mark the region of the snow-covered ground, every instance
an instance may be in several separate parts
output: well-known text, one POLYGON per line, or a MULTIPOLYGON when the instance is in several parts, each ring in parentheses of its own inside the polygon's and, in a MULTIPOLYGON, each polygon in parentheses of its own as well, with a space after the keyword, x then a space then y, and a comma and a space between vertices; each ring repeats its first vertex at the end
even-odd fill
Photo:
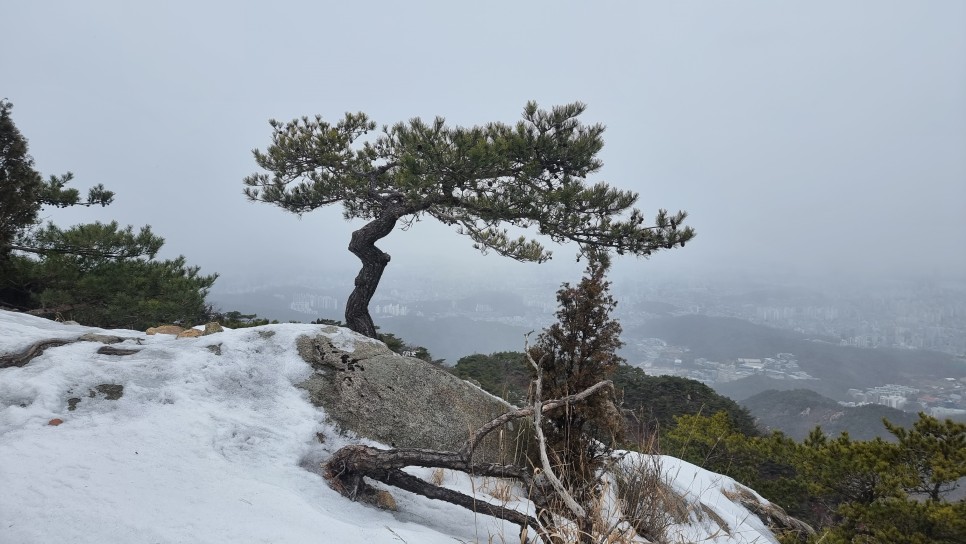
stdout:
MULTIPOLYGON (((518 542, 518 526, 390 488, 399 508, 395 512, 349 501, 328 487, 318 465, 343 445, 368 441, 339 434, 296 384, 308 377, 312 368, 296 354, 295 339, 302 334, 318 334, 318 326, 289 324, 234 330, 196 338, 91 329, 0 310, 0 355, 21 351, 37 341, 52 338, 72 339, 92 331, 130 338, 112 347, 140 349, 139 353, 123 356, 96 353, 104 344, 84 341, 49 349, 23 367, 0 369, 0 544, 213 543, 391 543, 518 542), (111 389, 103 385, 123 385, 122 397, 109 400, 111 389)), ((697 514, 670 529, 670 542, 758 543, 775 542, 759 519, 721 493, 734 485, 730 479, 665 456, 660 463, 676 491, 704 504, 729 525, 727 534, 710 517, 697 514)), ((505 483, 446 471, 443 484, 497 503, 505 483)), ((333 339, 345 350, 362 339, 342 330, 333 339)), ((531 503, 511 491, 510 505, 526 510, 531 503)), ((411 472, 431 479, 431 469, 418 469, 411 472)))

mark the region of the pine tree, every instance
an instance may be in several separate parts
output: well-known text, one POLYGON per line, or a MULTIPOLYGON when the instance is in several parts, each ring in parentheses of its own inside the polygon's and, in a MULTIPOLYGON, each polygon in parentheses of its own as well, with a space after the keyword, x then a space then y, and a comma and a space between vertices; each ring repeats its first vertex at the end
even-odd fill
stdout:
POLYGON ((42 176, 33 168, 34 163, 28 152, 27 142, 13 122, 10 114, 13 106, 8 100, 0 100, 0 264, 4 261, 17 234, 24 229, 35 223, 40 207, 40 197, 43 186, 42 176))
POLYGON ((537 240, 511 237, 504 225, 535 229, 555 242, 574 241, 584 250, 601 249, 642 256, 683 245, 695 235, 692 229, 683 225, 686 214, 659 211, 652 226, 645 226, 642 212, 632 208, 638 197, 636 193, 614 189, 603 183, 588 185, 585 180, 603 166, 597 155, 603 145, 603 125, 582 125, 577 118, 586 108, 580 102, 541 111, 533 101, 524 108, 523 120, 512 126, 497 122, 471 128, 449 127, 441 117, 428 124, 418 119, 384 128, 381 136, 366 136, 377 127, 364 113, 348 114, 334 125, 317 116, 284 123, 272 120, 272 143, 265 152, 254 150, 255 162, 269 174, 257 173, 244 179, 249 200, 274 204, 297 215, 341 202, 345 219, 362 218, 369 222, 352 234, 349 249, 363 264, 346 305, 346 324, 355 331, 373 337, 377 334, 367 307, 391 257, 374 245, 401 223, 406 227, 428 215, 472 238, 475 248, 523 261, 544 262, 552 256, 537 240))
POLYGON ((36 225, 38 213, 43 206, 57 207, 107 205, 113 201, 114 193, 106 189, 100 184, 89 189, 86 201, 81 201, 79 190, 65 186, 74 178, 72 173, 51 177, 45 181, 39 172, 34 169, 34 162, 28 151, 28 143, 14 123, 10 114, 13 106, 9 101, 0 100, 0 264, 14 250, 33 253, 43 253, 42 249, 36 247, 29 230, 36 225))
POLYGON ((922 494, 934 501, 939 501, 947 494, 958 487, 960 479, 966 477, 966 424, 948 420, 942 421, 920 412, 919 419, 910 430, 884 420, 885 427, 897 438, 899 446, 899 460, 912 468, 914 472, 913 480, 906 488, 908 492, 922 494))
POLYGON ((895 497, 901 494, 901 483, 908 476, 903 467, 894 463, 897 453, 896 445, 877 438, 867 441, 852 440, 846 432, 834 438, 827 438, 818 430, 810 434, 806 441, 802 465, 805 474, 811 483, 814 495, 821 498, 831 511, 842 503, 870 504, 885 497, 895 497))
POLYGON ((209 310, 204 298, 216 277, 200 275, 198 268, 187 266, 183 257, 162 261, 154 260, 164 241, 145 226, 135 233, 132 227, 121 228, 116 222, 78 225, 64 230, 52 224, 38 226, 37 214, 43 207, 108 206, 115 194, 99 184, 89 189, 86 200, 82 200, 79 190, 67 186, 74 176, 70 173, 45 179, 36 171, 25 139, 11 119, 12 104, 3 99, 0 103, 0 306, 27 311, 37 315, 58 316, 96 326, 138 328, 179 320, 189 324, 203 321, 209 310))

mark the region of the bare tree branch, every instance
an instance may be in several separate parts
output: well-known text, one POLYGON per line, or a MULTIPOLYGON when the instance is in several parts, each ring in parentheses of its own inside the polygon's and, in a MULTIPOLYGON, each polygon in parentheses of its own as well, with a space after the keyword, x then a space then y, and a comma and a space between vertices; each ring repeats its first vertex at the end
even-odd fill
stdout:
POLYGON ((362 478, 367 477, 434 499, 441 500, 520 525, 522 530, 528 527, 534 528, 542 540, 547 541, 538 521, 532 517, 512 509, 494 505, 455 491, 431 484, 401 471, 402 466, 415 466, 448 468, 486 476, 518 479, 532 488, 532 479, 522 468, 511 465, 500 465, 485 463, 470 465, 456 452, 415 449, 381 450, 363 445, 350 445, 340 449, 323 466, 327 478, 336 490, 353 500, 372 495, 374 490, 362 478))
POLYGON ((553 471, 547 454, 545 437, 541 426, 542 404, 540 399, 542 384, 542 370, 539 364, 534 360, 529 351, 528 339, 529 332, 526 336, 524 353, 537 374, 535 385, 533 412, 534 429, 538 440, 539 452, 544 476, 548 479, 560 498, 576 517, 580 521, 584 520, 587 516, 586 512, 569 493, 553 471))
MULTIPOLYGON (((459 453, 465 458, 470 459, 475 449, 485 436, 494 430, 513 420, 532 416, 535 410, 535 406, 528 406, 504 414, 492 420, 473 433, 459 453)), ((541 401, 542 412, 547 412, 581 401, 602 389, 613 387, 613 382, 609 380, 601 381, 579 393, 556 399, 541 401)))
POLYGON ((0 356, 0 369, 11 367, 21 367, 25 365, 34 358, 41 355, 45 349, 66 345, 77 341, 73 339, 48 339, 36 342, 27 348, 17 353, 7 354, 0 356))
MULTIPOLYGON (((353 500, 371 495, 375 492, 363 479, 367 477, 431 498, 449 502, 527 527, 533 527, 543 541, 549 542, 547 534, 537 519, 519 512, 485 503, 461 493, 438 487, 400 471, 406 466, 417 466, 452 469, 475 475, 514 479, 522 483, 529 493, 529 497, 538 509, 545 509, 548 501, 528 470, 518 466, 489 463, 473 463, 471 459, 476 448, 485 436, 513 420, 534 416, 539 430, 539 415, 580 401, 607 387, 612 387, 612 381, 602 381, 576 394, 546 401, 537 400, 532 406, 511 411, 492 420, 474 432, 459 451, 450 451, 410 448, 384 450, 362 445, 352 445, 341 448, 323 466, 327 478, 334 489, 353 500)), ((545 473, 552 475, 545 451, 545 444, 541 441, 545 473)), ((586 513, 581 513, 580 519, 586 518, 586 513)))

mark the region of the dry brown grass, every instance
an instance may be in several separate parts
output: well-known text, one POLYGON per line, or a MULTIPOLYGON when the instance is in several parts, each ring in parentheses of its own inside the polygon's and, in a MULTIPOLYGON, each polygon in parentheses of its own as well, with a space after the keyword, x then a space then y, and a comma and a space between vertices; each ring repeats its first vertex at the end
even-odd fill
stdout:
POLYGON ((445 470, 442 468, 435 468, 432 472, 430 480, 430 484, 431 483, 436 486, 441 486, 444 481, 445 477, 445 470))
POLYGON ((639 535, 651 541, 664 542, 667 538, 667 529, 674 524, 689 522, 691 510, 687 502, 675 492, 665 480, 659 456, 641 456, 634 457, 615 467, 613 472, 617 486, 617 497, 621 505, 624 518, 639 535))
POLYGON ((505 503, 513 499, 512 490, 511 485, 504 482, 497 482, 492 488, 488 490, 488 494, 505 503))
POLYGON ((731 529, 728 523, 719 515, 712 509, 708 506, 703 503, 700 503, 700 507, 703 513, 713 520, 725 533, 731 534, 731 529))

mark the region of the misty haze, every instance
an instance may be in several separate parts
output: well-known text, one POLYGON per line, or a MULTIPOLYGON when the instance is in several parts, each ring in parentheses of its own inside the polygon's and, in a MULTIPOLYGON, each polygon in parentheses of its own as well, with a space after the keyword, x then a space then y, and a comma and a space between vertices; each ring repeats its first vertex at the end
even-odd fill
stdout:
MULTIPOLYGON (((30 405, 3 378, 18 357, 43 358, 27 315, 85 326, 142 331, 163 324, 190 330, 218 320, 228 330, 287 323, 351 327, 357 334, 379 337, 394 353, 418 357, 513 403, 525 399, 530 370, 519 353, 560 320, 562 284, 577 285, 595 255, 607 253, 624 369, 642 379, 705 388, 748 416, 751 437, 775 431, 803 444, 820 426, 827 437, 902 441, 881 419, 912 430, 920 413, 938 420, 966 423, 966 3, 944 2, 18 2, 3 9, 0 145, 4 154, 0 204, 0 437, 28 419, 17 411, 30 405), (358 238, 366 226, 387 220, 388 233, 369 244, 392 258, 367 262, 358 238), (602 182, 622 195, 638 196, 630 205, 573 192, 602 182), (65 232, 71 226, 117 221, 111 232, 65 232), (565 121, 540 121, 575 107, 565 121)), ((703 405, 661 418, 658 400, 631 406, 642 437, 677 424, 672 416, 705 416, 703 405)), ((947 483, 942 498, 907 489, 910 496, 948 506, 964 491, 947 483)), ((809 518, 803 501, 783 508, 822 529, 834 516, 809 518)), ((698 389, 665 389, 697 406, 698 389)))

